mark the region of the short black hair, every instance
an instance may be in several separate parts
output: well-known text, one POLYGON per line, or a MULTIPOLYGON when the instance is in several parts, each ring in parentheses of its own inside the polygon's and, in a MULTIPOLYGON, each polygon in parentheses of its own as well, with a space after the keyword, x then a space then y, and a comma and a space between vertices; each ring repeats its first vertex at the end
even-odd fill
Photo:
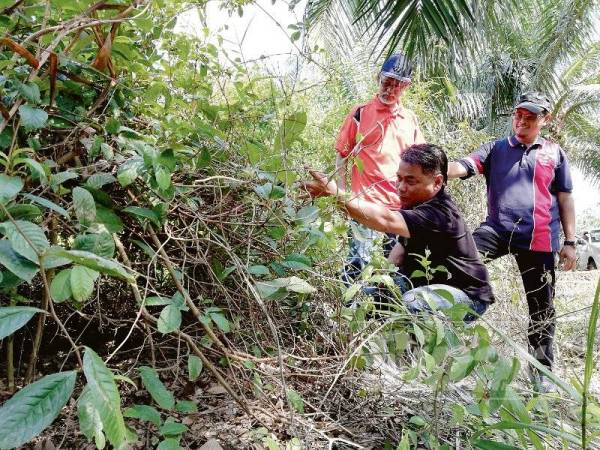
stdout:
POLYGON ((433 144, 416 144, 407 148, 401 155, 401 160, 412 165, 419 165, 422 169, 423 173, 430 174, 435 174, 439 173, 443 174, 444 184, 447 184, 448 160, 443 148, 433 144))

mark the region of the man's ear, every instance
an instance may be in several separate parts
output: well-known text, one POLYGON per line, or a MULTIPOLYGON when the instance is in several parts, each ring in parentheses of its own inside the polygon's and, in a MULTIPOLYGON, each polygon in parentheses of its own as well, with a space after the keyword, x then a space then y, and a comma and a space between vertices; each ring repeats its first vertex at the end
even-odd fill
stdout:
POLYGON ((440 173, 439 173, 434 176, 434 188, 436 189, 436 193, 439 189, 440 191, 444 184, 444 176, 440 173))
POLYGON ((544 116, 544 124, 542 125, 546 125, 550 123, 553 119, 553 115, 550 113, 549 113, 544 116))

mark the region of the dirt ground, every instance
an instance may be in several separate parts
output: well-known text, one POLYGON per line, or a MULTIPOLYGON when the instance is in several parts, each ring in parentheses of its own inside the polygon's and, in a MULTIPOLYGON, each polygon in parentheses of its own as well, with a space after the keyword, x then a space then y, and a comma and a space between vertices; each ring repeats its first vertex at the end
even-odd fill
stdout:
MULTIPOLYGON (((280 448, 288 450, 357 448, 348 442, 360 443, 362 447, 372 449, 383 448, 383 442, 397 443, 401 437, 401 422, 411 415, 425 411, 434 403, 430 387, 416 383, 387 383, 385 370, 379 367, 351 379, 340 382, 329 398, 337 407, 335 417, 318 413, 308 405, 304 416, 296 415, 290 427, 289 413, 281 399, 265 413, 265 404, 250 400, 249 405, 254 408, 255 417, 251 418, 214 382, 203 383, 190 390, 188 386, 175 382, 169 387, 180 394, 187 390, 187 398, 198 401, 199 412, 178 418, 191 429, 180 442, 183 448, 209 450, 280 448), (356 395, 356 386, 363 384, 369 395, 356 395)), ((556 372, 565 380, 583 377, 587 323, 600 271, 557 272, 556 306, 557 310, 556 355, 556 372)), ((485 315, 485 320, 526 348, 527 308, 519 277, 512 262, 506 259, 490 266, 497 302, 485 315)), ((75 401, 71 400, 64 413, 44 434, 25 448, 37 450, 74 449, 94 449, 77 430, 75 401)), ((157 448, 156 430, 144 422, 132 422, 140 437, 136 449, 157 448)), ((451 402, 468 402, 468 382, 449 390, 443 400, 451 402)), ((305 387, 308 399, 310 391, 323 392, 331 379, 325 372, 323 379, 308 380, 305 387)), ((138 398, 140 393, 123 389, 123 405, 151 400, 138 398)), ((516 387, 525 391, 529 388, 526 371, 522 370, 516 387)), ((498 339, 495 343, 501 354, 512 356, 514 351, 498 339)), ((600 395, 600 373, 595 369, 592 391, 600 395)))

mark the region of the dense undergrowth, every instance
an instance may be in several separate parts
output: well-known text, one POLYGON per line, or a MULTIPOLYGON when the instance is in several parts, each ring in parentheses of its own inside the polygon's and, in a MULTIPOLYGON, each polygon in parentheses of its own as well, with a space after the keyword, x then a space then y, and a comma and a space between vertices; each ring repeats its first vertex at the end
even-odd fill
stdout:
MULTIPOLYGON (((353 441, 379 448, 452 448, 458 438, 463 448, 593 448, 600 420, 600 409, 587 392, 591 372, 572 384, 557 380, 566 406, 558 415, 543 398, 527 398, 510 384, 528 355, 522 351, 518 358, 501 357, 490 342, 490 334, 501 333, 486 323, 465 329, 458 306, 445 316, 409 317, 399 305, 378 321, 367 298, 356 311, 342 306, 358 294, 358 287, 342 290, 336 276, 344 250, 345 223, 326 200, 313 204, 299 202, 293 183, 303 176, 306 163, 331 171, 335 130, 352 103, 335 67, 319 64, 324 82, 304 85, 297 73, 278 79, 238 61, 223 65, 217 35, 194 38, 173 33, 175 14, 187 5, 178 1, 0 1, 2 38, 0 52, 0 159, 0 234, 1 293, 0 334, 7 399, 0 408, 0 448, 19 447, 43 432, 63 410, 76 405, 78 429, 64 438, 66 448, 80 448, 85 439, 99 447, 195 448, 198 443, 188 427, 201 405, 189 399, 188 390, 216 381, 260 431, 258 442, 272 448, 354 447, 353 441), (398 409, 399 420, 367 443, 344 428, 344 416, 375 396, 364 377, 382 360, 394 359, 396 381, 425 387, 422 406, 418 410, 398 409), (464 393, 459 402, 450 401, 461 379, 464 393), (316 431, 318 421, 329 425, 316 431)), ((406 102, 417 111, 429 139, 443 145, 455 157, 487 137, 465 124, 451 128, 440 122, 430 102, 427 84, 421 81, 410 93, 406 102)), ((473 222, 481 213, 482 186, 472 183, 454 193, 473 222)), ((380 260, 361 282, 389 282, 389 267, 380 260)))

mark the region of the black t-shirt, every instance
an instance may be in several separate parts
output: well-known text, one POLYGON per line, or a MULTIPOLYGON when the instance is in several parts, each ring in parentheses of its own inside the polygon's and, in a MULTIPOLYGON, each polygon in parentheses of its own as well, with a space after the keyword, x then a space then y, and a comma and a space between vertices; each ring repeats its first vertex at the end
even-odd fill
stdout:
POLYGON ((481 260, 471 233, 456 205, 448 194, 442 189, 434 198, 413 208, 399 211, 406 222, 411 237, 407 241, 403 273, 410 278, 415 287, 437 283, 446 284, 462 290, 472 299, 490 303, 494 303, 494 296, 490 285, 488 272, 481 260), (419 260, 429 252, 428 260, 432 269, 442 265, 448 272, 439 270, 429 274, 434 278, 429 280, 425 277, 410 277, 416 271, 426 272, 419 260))

